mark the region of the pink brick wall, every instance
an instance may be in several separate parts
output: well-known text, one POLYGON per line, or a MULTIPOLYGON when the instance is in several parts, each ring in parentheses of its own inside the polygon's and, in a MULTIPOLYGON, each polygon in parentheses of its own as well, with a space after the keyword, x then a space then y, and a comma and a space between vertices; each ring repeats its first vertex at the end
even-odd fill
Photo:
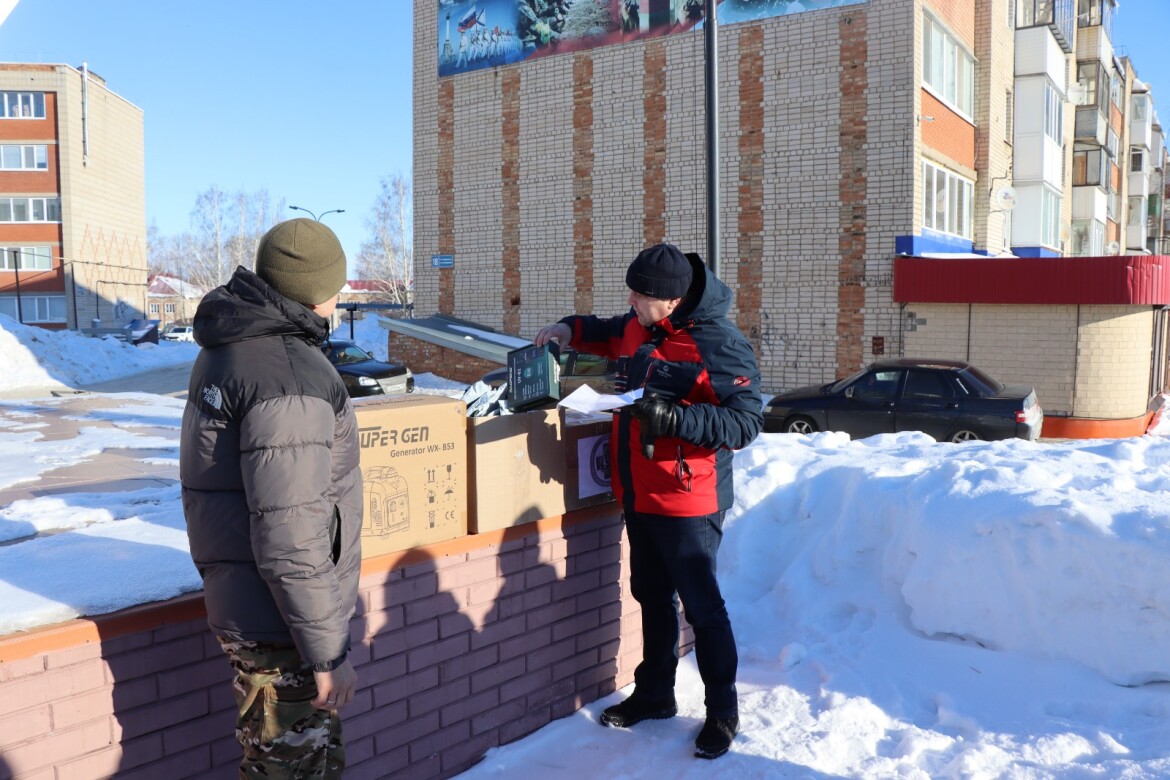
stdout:
MULTIPOLYGON (((629 593, 623 528, 615 505, 610 505, 552 520, 410 551, 383 567, 389 556, 366 564, 358 611, 351 625, 361 690, 343 715, 349 765, 345 778, 446 778, 471 766, 491 747, 511 742, 631 682, 640 651, 639 616, 629 593)), ((228 666, 206 626, 200 597, 193 597, 0 640, 0 778, 52 779, 230 777, 238 761, 228 666), (61 637, 81 625, 96 630, 95 641, 71 645, 61 637)))

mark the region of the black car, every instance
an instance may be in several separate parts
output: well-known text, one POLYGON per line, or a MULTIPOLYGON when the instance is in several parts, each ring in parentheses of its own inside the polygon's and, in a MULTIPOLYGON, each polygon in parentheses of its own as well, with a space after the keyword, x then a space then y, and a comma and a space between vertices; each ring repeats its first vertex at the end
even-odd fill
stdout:
POLYGON ((802 388, 772 397, 764 407, 765 432, 807 433, 824 430, 845 431, 854 438, 904 431, 921 431, 940 441, 996 440, 1014 438, 1034 440, 1039 437, 1044 415, 1032 386, 1006 386, 965 361, 921 359, 888 359, 877 361, 852 376, 833 383, 802 388))
POLYGON ((350 397, 362 397, 386 394, 411 393, 414 389, 414 379, 411 371, 405 366, 378 361, 370 354, 352 342, 343 340, 331 339, 321 348, 341 376, 350 397))

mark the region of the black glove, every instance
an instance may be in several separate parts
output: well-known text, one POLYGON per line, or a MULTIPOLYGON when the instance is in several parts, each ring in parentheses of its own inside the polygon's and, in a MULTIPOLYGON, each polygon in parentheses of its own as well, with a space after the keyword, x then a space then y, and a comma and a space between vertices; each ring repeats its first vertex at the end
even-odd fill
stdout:
POLYGON ((653 456, 653 444, 656 439, 663 436, 670 437, 674 436, 677 430, 679 415, 677 406, 661 399, 655 393, 636 400, 631 409, 631 413, 640 423, 643 452, 648 459, 653 456))

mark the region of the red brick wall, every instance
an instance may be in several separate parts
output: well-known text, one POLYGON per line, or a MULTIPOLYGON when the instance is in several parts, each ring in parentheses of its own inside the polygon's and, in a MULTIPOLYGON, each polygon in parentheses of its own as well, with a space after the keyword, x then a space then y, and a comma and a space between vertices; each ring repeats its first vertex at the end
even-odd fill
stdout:
POLYGON ((665 239, 665 217, 666 195, 662 183, 666 181, 665 166, 667 125, 666 76, 666 50, 662 41, 651 41, 646 43, 643 53, 643 102, 644 112, 643 135, 644 139, 643 156, 643 236, 645 245, 653 245, 665 239))
POLYGON ((594 307, 593 200, 594 140, 593 85, 593 58, 587 52, 575 55, 573 66, 573 214, 574 312, 592 312, 594 307))
POLYGON ((753 342, 758 357, 760 348, 764 250, 765 237, 763 216, 765 153, 763 63, 764 43, 763 27, 744 27, 739 36, 739 60, 738 64, 739 86, 739 176, 737 225, 739 254, 736 279, 737 285, 737 326, 753 342))
POLYGON ((839 230, 838 296, 836 326, 836 376, 845 377, 862 367, 864 355, 862 337, 864 330, 865 289, 860 280, 864 279, 867 229, 867 178, 868 104, 866 93, 868 86, 867 13, 859 8, 841 16, 839 22, 840 38, 839 88, 841 93, 839 123, 840 152, 839 193, 840 197, 839 230))
POLYGON ((502 279, 502 326, 505 333, 518 334, 520 329, 521 282, 520 263, 520 74, 518 68, 503 70, 501 81, 502 127, 501 169, 502 279))
MULTIPOLYGON (((360 690, 342 716, 348 759, 347 778, 448 778, 471 766, 491 747, 511 742, 629 683, 640 652, 639 616, 629 593, 623 526, 613 504, 558 518, 370 560, 363 569, 358 611, 350 626, 360 690)), ((84 780, 115 775, 121 780, 233 777, 240 753, 232 734, 234 714, 229 667, 206 625, 200 596, 196 594, 163 604, 0 639, 0 776, 45 780, 84 780)))
POLYGON ((925 146, 938 151, 955 161, 970 168, 975 168, 976 142, 975 128, 972 123, 955 112, 927 90, 921 89, 921 109, 923 115, 933 117, 932 121, 924 121, 921 125, 922 142, 925 146))
POLYGON ((388 334, 388 355, 392 362, 404 363, 415 374, 430 372, 450 380, 471 383, 479 380, 485 373, 503 367, 500 363, 476 357, 410 337, 392 332, 388 334))

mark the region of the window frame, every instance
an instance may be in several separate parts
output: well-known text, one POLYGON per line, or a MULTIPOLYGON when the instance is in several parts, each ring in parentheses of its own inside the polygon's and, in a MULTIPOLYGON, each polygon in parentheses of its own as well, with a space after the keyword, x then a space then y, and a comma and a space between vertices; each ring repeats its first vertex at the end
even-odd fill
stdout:
POLYGON ((14 294, 0 294, 0 314, 6 314, 17 320, 25 324, 55 324, 67 322, 66 299, 64 295, 34 294, 22 293, 19 297, 19 306, 17 300, 18 295, 14 294))
POLYGON ((969 121, 973 121, 975 102, 975 82, 976 60, 973 54, 935 18, 930 13, 923 13, 923 63, 920 75, 923 86, 943 102, 969 121))
POLYGON ((1045 78, 1044 82, 1045 94, 1044 117, 1044 134, 1058 144, 1063 144, 1063 111, 1064 97, 1050 79, 1045 78))
POLYGON ((55 197, 29 196, 0 197, 0 223, 60 223, 60 199, 55 197), (38 213, 42 216, 38 219, 32 218, 38 213), (15 218, 20 214, 25 218, 15 218))
POLYGON ((1047 186, 1042 186, 1041 191, 1041 245, 1056 249, 1060 247, 1061 195, 1047 186))
POLYGON ((31 91, 6 90, 0 92, 0 119, 46 119, 45 100, 45 92, 31 91), (29 110, 27 114, 23 112, 26 105, 29 110))
POLYGON ((17 245, 15 246, 0 246, 0 271, 10 272, 17 271, 43 271, 52 270, 53 248, 47 245, 17 245))
POLYGON ((923 201, 922 206, 923 228, 967 240, 973 240, 974 204, 974 182, 923 158, 923 201))

